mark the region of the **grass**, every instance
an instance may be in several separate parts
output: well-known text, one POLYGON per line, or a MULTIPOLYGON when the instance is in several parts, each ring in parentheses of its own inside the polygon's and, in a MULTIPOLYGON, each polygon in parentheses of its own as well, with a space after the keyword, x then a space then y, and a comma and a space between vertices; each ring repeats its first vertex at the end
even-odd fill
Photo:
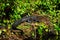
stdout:
MULTIPOLYGON (((52 25, 54 26, 54 30, 58 31, 56 32, 60 31, 60 7, 59 9, 60 5, 60 0, 14 0, 16 1, 12 0, 7 0, 9 1, 5 0, 7 1, 1 0, 0 3, 0 25, 5 27, 6 29, 6 27, 10 29, 11 29, 12 26, 11 26, 14 22, 15 21, 20 19, 27 15, 29 16, 36 13, 36 14, 43 15, 43 16, 46 15, 49 17, 51 24, 52 25)), ((42 34, 42 30, 44 29, 45 26, 43 25, 45 24, 41 24, 38 29, 38 33, 41 34, 42 34), (40 26, 42 25, 42 27, 40 26)), ((22 29, 26 27, 30 27, 30 25, 28 25, 26 26, 21 28, 20 26, 19 29, 22 29)), ((0 33, 1 35, 1 30, 0 33)), ((47 30, 46 29, 46 31, 47 31, 47 30)))

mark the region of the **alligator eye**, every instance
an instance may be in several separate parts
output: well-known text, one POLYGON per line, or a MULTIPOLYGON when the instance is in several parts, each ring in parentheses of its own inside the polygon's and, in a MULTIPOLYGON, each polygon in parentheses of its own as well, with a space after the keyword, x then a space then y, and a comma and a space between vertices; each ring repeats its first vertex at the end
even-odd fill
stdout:
POLYGON ((29 20, 25 21, 28 22, 28 21, 29 20))
POLYGON ((35 22, 39 22, 39 20, 35 19, 36 20, 32 20, 35 22))
POLYGON ((27 20, 25 21, 30 23, 31 21, 32 20, 27 20))
POLYGON ((39 22, 39 20, 36 20, 36 22, 39 22))

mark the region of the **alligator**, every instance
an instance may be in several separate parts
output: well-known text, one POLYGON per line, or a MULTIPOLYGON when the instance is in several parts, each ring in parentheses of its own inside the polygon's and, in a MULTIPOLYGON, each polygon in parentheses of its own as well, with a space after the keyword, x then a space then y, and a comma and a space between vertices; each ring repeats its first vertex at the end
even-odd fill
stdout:
POLYGON ((18 20, 13 23, 12 28, 12 29, 16 29, 17 26, 24 22, 30 22, 28 23, 37 22, 43 22, 41 21, 45 22, 44 21, 48 24, 49 24, 49 19, 45 16, 27 16, 23 17, 23 18, 18 20))
MULTIPOLYGON (((18 25, 20 25, 20 24, 25 22, 32 23, 39 22, 37 23, 44 22, 47 26, 48 24, 48 29, 52 31, 53 33, 54 29, 52 25, 50 28, 50 23, 51 23, 48 17, 46 16, 36 16, 32 15, 34 16, 26 16, 18 20, 13 23, 12 28, 14 30, 20 30, 22 29, 17 29, 18 25)), ((32 32, 33 31, 35 35, 34 36, 34 40, 36 37, 36 28, 35 30, 33 26, 32 28, 32 32)), ((26 31, 26 33, 27 33, 27 32, 26 31)))

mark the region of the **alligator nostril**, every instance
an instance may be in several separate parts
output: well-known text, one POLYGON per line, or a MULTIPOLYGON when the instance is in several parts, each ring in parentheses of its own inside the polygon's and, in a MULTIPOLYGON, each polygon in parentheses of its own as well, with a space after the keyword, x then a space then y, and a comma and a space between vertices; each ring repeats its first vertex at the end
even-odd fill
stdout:
POLYGON ((39 22, 39 20, 35 19, 37 20, 32 20, 35 22, 39 22))

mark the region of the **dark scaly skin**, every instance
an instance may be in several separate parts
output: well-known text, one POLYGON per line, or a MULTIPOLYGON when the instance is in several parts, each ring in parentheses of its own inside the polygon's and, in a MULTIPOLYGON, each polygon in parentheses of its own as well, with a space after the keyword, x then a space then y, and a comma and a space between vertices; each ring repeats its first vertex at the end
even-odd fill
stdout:
MULTIPOLYGON (((28 16, 24 17, 23 18, 18 20, 17 22, 16 20, 12 26, 12 29, 15 30, 21 30, 16 28, 16 27, 23 22, 30 22, 28 23, 36 22, 40 22, 40 20, 36 18, 41 17, 39 16, 29 16, 27 17, 28 16)), ((32 31, 33 31, 35 36, 34 37, 35 40, 36 36, 36 31, 32 25, 32 31)))
MULTIPOLYGON (((48 17, 46 16, 27 16, 23 17, 23 18, 18 20, 17 22, 16 20, 12 26, 12 29, 16 29, 14 30, 18 29, 16 27, 22 23, 25 22, 30 22, 28 23, 37 22, 45 22, 46 25, 48 25, 48 27, 54 35, 54 27, 52 26, 50 26, 50 21, 48 17)), ((32 31, 34 31, 34 36, 35 34, 34 38, 35 40, 36 36, 36 31, 32 25, 32 31)), ((20 30, 19 28, 18 30, 20 30)))
POLYGON ((14 30, 20 30, 16 28, 18 27, 17 26, 24 22, 30 22, 28 23, 37 22, 44 22, 47 26, 48 24, 48 28, 51 30, 55 29, 54 28, 53 25, 51 25, 49 18, 46 16, 27 16, 23 17, 23 18, 18 20, 13 23, 12 28, 14 30))
POLYGON ((30 22, 28 23, 35 22, 40 22, 40 20, 36 18, 41 17, 39 16, 30 16, 26 17, 28 16, 21 18, 23 19, 19 19, 19 20, 14 22, 12 26, 12 29, 16 29, 16 27, 20 24, 24 22, 30 22))

